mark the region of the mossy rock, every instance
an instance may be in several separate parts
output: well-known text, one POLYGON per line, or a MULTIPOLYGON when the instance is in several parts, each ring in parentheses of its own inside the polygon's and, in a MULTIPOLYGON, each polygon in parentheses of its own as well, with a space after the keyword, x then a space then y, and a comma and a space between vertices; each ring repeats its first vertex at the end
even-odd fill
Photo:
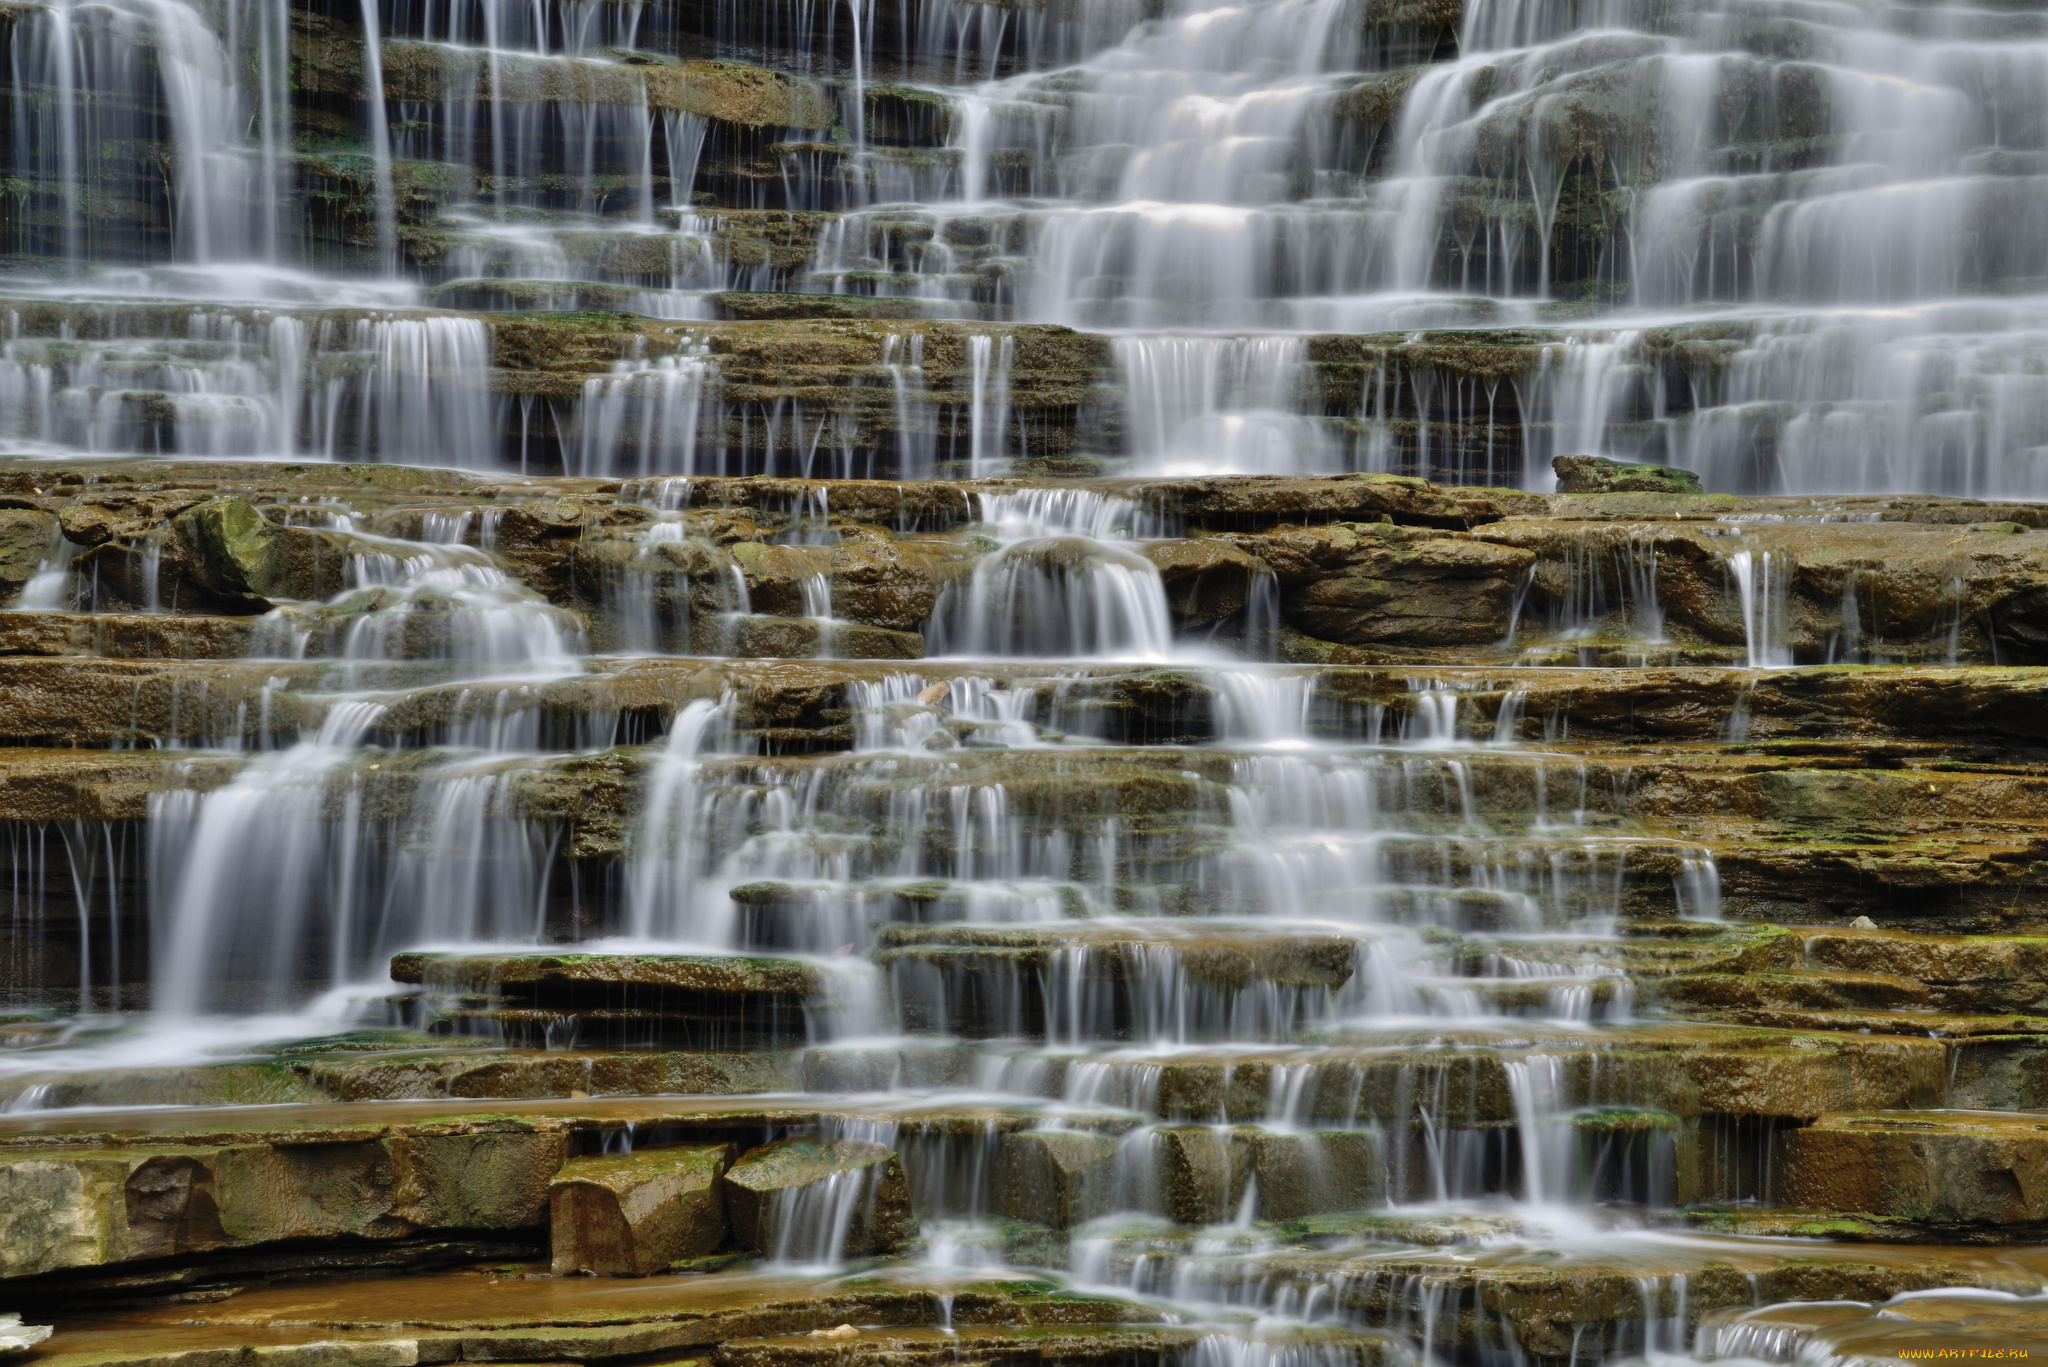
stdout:
POLYGON ((1654 493, 1699 495, 1705 492, 1696 473, 1674 467, 1625 463, 1595 456, 1559 456, 1552 461, 1559 493, 1654 493))

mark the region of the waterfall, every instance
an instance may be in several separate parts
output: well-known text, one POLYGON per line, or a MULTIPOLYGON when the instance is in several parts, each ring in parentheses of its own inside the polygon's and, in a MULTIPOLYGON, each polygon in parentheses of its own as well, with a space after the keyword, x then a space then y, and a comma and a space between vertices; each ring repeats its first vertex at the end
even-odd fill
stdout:
POLYGON ((1753 553, 1744 549, 1729 556, 1728 565, 1736 584, 1749 666, 1753 668, 1790 665, 1793 661, 1785 642, 1788 611, 1789 570, 1781 556, 1775 568, 1771 552, 1753 553))
POLYGON ((1114 658, 1163 658, 1171 651, 1171 628, 1160 574, 1148 559, 1116 545, 1073 538, 1048 538, 1021 542, 981 562, 969 582, 945 587, 926 631, 933 653, 981 657, 994 656, 1114 658))
POLYGON ((1119 375, 1124 383, 1131 448, 1149 467, 1172 473, 1287 473, 1324 468, 1316 425, 1294 413, 1294 391, 1302 384, 1306 352, 1298 338, 1119 337, 1115 344, 1119 375))
POLYGON ((367 37, 364 49, 363 76, 368 97, 366 103, 374 168, 374 180, 377 257, 379 268, 388 271, 395 268, 397 247, 392 164, 391 140, 383 96, 384 82, 378 15, 374 0, 363 0, 364 29, 367 37))
POLYGON ((309 1364, 463 1357, 927 1367, 1588 1367, 1740 1356, 1813 1363, 2023 1353, 2047 1303, 2042 842, 2048 534, 2048 23, 2037 7, 1640 0, 1029 0, 26 0, 0 20, 0 1279, 55 1328, 0 1317, 0 1350, 309 1364))

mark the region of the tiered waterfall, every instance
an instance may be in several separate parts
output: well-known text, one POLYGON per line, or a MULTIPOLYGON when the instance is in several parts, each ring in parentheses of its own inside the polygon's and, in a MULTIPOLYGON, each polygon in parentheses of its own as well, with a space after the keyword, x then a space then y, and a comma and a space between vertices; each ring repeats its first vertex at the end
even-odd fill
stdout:
POLYGON ((461 1362, 639 1367, 1582 1367, 1633 1361, 1857 1364, 2048 1345, 2048 236, 2048 9, 1757 0, 5 0, 0 13, 0 837, 0 1355, 40 1367, 402 1367, 461 1362))

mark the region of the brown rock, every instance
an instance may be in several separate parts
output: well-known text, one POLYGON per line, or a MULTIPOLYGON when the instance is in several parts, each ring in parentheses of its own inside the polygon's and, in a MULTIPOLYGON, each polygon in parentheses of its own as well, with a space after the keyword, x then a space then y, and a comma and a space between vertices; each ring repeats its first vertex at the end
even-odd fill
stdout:
POLYGON ((1696 495, 1705 492, 1694 472, 1673 467, 1619 462, 1601 457, 1579 455, 1555 457, 1552 464, 1557 480, 1557 492, 1571 494, 1632 493, 1696 495))
POLYGON ((649 1150, 625 1155, 574 1158, 565 1164, 549 1186, 552 1269, 556 1275, 584 1272, 616 1276, 642 1276, 664 1271, 674 1262, 712 1254, 724 1240, 726 1229, 723 1175, 731 1156, 730 1145, 649 1150))
POLYGON ((63 1269, 249 1247, 289 1240, 395 1239, 426 1229, 519 1229, 539 1224, 547 1208, 549 1180, 565 1159, 564 1133, 478 1131, 408 1134, 320 1143, 250 1142, 204 1147, 113 1148, 19 1152, 0 1159, 0 1276, 18 1276, 63 1269))
POLYGON ((1142 548, 1145 555, 1159 570, 1166 587, 1167 602, 1179 627, 1190 628, 1208 625, 1240 611, 1250 599, 1255 579, 1272 572, 1255 556, 1222 539, 1204 538, 1150 543, 1142 548))
POLYGON ((1167 1216, 1182 1224, 1214 1224, 1235 1217, 1252 1174, 1251 1131, 1189 1126, 1163 1129, 1154 1136, 1160 1167, 1161 1197, 1167 1216))
POLYGON ((0 612, 0 656, 92 656, 115 659, 233 659, 248 655, 255 625, 247 618, 219 616, 95 613, 0 612))
POLYGON ((1290 1134, 1258 1133, 1251 1140, 1252 1166, 1257 1185, 1258 1214, 1265 1220, 1284 1220, 1385 1205, 1387 1194, 1386 1166, 1379 1136, 1365 1131, 1341 1130, 1290 1134))
POLYGON ((1786 1138, 1783 1199, 1795 1206, 1947 1224, 2009 1224, 2048 1221, 2048 1114, 1957 1114, 1896 1112, 1887 1114, 1828 1116, 1786 1138))
POLYGON ((1066 1228, 1108 1213, 1115 1206, 1117 1141, 1103 1134, 1085 1132, 1032 1130, 1007 1135, 1003 1138, 996 1165, 1000 1176, 1002 1209, 1011 1218, 1066 1228))
POLYGON ((0 509, 0 599, 11 599, 37 572, 56 541, 57 519, 46 513, 18 508, 0 509))
POLYGON ((1267 534, 1234 536, 1230 539, 1271 566, 1281 582, 1283 612, 1289 624, 1312 637, 1348 645, 1461 645, 1491 643, 1506 636, 1518 581, 1535 562, 1534 554, 1471 539, 1467 534, 1380 524, 1337 524, 1313 528, 1285 528, 1267 534))
POLYGON ((733 1238, 741 1245, 775 1256, 814 1259, 891 1252, 916 1231, 908 1185, 897 1153, 881 1145, 849 1140, 830 1142, 811 1137, 792 1137, 770 1143, 743 1154, 723 1176, 733 1238), (838 1248, 829 1248, 830 1234, 843 1214, 845 1232, 838 1248))
POLYGON ((741 616, 700 618, 692 622, 693 643, 698 653, 726 655, 751 659, 804 659, 817 658, 914 660, 924 658, 925 641, 921 634, 845 623, 827 624, 801 617, 741 616))

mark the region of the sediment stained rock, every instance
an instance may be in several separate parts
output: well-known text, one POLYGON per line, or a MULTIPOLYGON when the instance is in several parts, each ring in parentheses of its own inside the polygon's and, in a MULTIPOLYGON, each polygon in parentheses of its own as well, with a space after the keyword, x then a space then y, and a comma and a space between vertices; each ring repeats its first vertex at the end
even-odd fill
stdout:
POLYGON ((722 1178, 732 1154, 727 1146, 660 1149, 636 1154, 571 1158, 555 1175, 549 1186, 551 1267, 556 1276, 583 1271, 600 1275, 643 1276, 668 1270, 674 1264, 714 1253, 727 1235, 722 1178))
POLYGON ((723 1176, 733 1238, 744 1246, 782 1258, 818 1260, 894 1251, 917 1230, 907 1182, 897 1153, 881 1145, 859 1141, 791 1137, 748 1151, 733 1163, 723 1176))

